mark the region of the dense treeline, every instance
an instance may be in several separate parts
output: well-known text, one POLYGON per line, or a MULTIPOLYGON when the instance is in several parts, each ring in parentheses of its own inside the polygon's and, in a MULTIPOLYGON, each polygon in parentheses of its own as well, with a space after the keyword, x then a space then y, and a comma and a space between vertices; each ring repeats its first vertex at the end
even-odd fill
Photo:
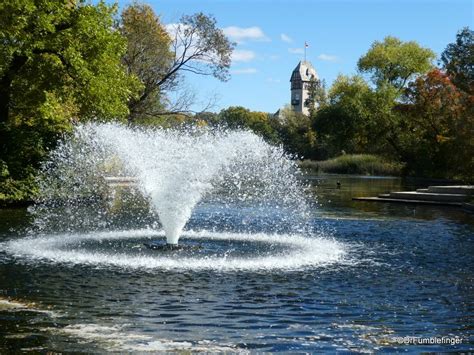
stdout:
POLYGON ((308 117, 297 114, 286 108, 277 115, 266 115, 235 107, 224 110, 214 118, 233 126, 248 127, 272 142, 283 144, 290 152, 308 159, 323 160, 346 154, 370 154, 380 156, 382 160, 404 164, 404 174, 419 176, 460 179, 469 182, 474 182, 474 114, 473 110, 474 96, 474 33, 468 28, 464 28, 456 35, 456 41, 448 46, 441 56, 440 67, 432 65, 435 55, 430 49, 421 47, 415 42, 403 42, 393 37, 387 37, 382 42, 376 41, 365 55, 358 62, 358 74, 351 76, 339 75, 326 95, 318 95, 315 100, 320 106, 308 117))
POLYGON ((298 158, 321 160, 347 154, 375 154, 397 162, 405 163, 407 174, 474 180, 473 104, 474 56, 473 32, 468 27, 459 32, 454 43, 450 44, 442 54, 439 68, 433 66, 434 53, 414 42, 403 42, 392 36, 374 44, 358 63, 358 75, 340 76, 327 92, 321 83, 312 82, 309 104, 317 103, 318 109, 312 109, 310 117, 295 113, 287 106, 276 114, 250 111, 242 107, 230 107, 217 114, 209 112, 191 112, 195 96, 185 88, 183 73, 214 76, 218 80, 228 80, 232 51, 235 45, 227 39, 213 17, 200 13, 182 16, 178 25, 165 26, 149 6, 135 3, 127 7, 117 17, 117 8, 101 2, 94 4, 81 0, 5 0, 0 3, 0 201, 29 199, 35 192, 35 173, 47 154, 61 136, 70 132, 77 123, 93 120, 119 120, 130 124, 168 126, 184 124, 215 125, 251 129, 273 144, 281 144, 298 158))
POLYGON ((466 27, 457 34, 456 41, 448 46, 441 56, 441 67, 433 66, 434 53, 411 42, 402 42, 396 38, 388 37, 382 42, 374 42, 371 48, 358 62, 359 75, 338 77, 329 92, 329 104, 320 109, 313 118, 314 128, 318 134, 321 156, 335 156, 341 151, 348 153, 374 153, 406 164, 405 173, 411 175, 462 179, 468 181, 474 181, 474 114, 473 110, 474 68, 474 33, 466 27), (365 80, 363 74, 369 74, 369 81, 365 80))

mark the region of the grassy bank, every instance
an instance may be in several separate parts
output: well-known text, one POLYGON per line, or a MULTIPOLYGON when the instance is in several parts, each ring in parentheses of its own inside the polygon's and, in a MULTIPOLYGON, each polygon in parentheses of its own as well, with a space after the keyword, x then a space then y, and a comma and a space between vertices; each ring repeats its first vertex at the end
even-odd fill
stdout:
POLYGON ((391 162, 375 155, 361 154, 353 154, 355 155, 346 154, 335 158, 324 161, 317 161, 305 160, 300 162, 300 167, 316 170, 319 172, 327 173, 348 174, 371 175, 387 175, 398 176, 402 174, 403 163, 391 162))

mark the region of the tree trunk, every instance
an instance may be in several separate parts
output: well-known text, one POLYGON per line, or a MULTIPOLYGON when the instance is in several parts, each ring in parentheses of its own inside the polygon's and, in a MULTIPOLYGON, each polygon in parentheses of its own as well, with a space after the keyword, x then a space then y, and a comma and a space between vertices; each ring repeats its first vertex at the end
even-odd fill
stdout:
POLYGON ((0 124, 5 123, 8 119, 9 114, 10 98, 10 94, 11 80, 6 76, 4 76, 0 81, 0 124))
POLYGON ((11 87, 14 77, 27 61, 28 58, 25 56, 15 56, 12 60, 9 67, 4 74, 0 79, 0 124, 6 123, 8 119, 10 110, 11 92, 11 87))

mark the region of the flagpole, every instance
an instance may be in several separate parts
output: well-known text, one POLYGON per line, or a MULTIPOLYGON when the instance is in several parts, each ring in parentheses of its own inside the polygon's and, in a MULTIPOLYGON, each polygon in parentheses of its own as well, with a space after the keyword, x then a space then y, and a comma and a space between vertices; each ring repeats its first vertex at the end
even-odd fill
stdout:
POLYGON ((304 49, 304 60, 306 63, 306 54, 307 44, 305 40, 304 49))

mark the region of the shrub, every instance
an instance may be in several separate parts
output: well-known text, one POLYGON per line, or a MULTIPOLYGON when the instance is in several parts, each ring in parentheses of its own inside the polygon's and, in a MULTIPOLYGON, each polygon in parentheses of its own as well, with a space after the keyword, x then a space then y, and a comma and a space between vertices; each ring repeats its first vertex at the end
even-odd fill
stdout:
POLYGON ((356 154, 352 155, 348 154, 324 161, 315 161, 305 160, 300 163, 300 167, 317 170, 318 172, 344 174, 376 175, 401 175, 404 165, 403 163, 391 162, 375 155, 361 154, 356 154))

